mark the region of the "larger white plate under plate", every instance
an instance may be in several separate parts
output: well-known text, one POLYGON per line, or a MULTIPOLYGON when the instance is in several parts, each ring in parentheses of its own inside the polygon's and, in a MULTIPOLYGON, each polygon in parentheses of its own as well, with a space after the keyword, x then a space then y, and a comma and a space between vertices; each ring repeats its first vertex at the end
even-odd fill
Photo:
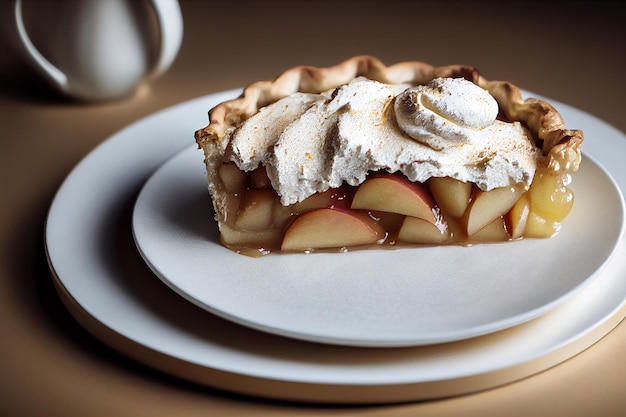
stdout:
POLYGON ((512 243, 362 251, 343 253, 296 254, 252 258, 236 254, 220 245, 206 186, 202 151, 192 146, 170 160, 148 180, 137 200, 133 217, 133 229, 137 244, 147 263, 165 283, 189 300, 218 315, 261 330, 311 341, 359 346, 406 346, 456 341, 508 328, 536 317, 555 307, 579 290, 608 260, 622 235, 624 222, 623 199, 617 187, 607 173, 586 157, 573 183, 576 203, 560 234, 551 239, 529 239, 512 243))
MULTIPOLYGON (((626 248, 623 244, 596 279, 556 309, 534 320, 507 330, 459 342, 420 347, 379 349, 342 347, 305 342, 260 332, 226 321, 187 302, 162 285, 134 252, 130 226, 130 213, 138 191, 146 180, 166 159, 189 145, 192 131, 206 123, 206 109, 237 92, 232 91, 205 97, 166 109, 134 124, 115 135, 93 151, 73 170, 59 190, 50 209, 45 236, 49 261, 61 296, 71 312, 92 333, 123 353, 148 365, 193 381, 244 393, 293 400, 355 402, 381 402, 415 400, 458 394, 488 388, 536 373, 572 356, 594 343, 621 320, 626 297, 626 248)), ((623 193, 626 188, 626 167, 620 159, 626 152, 626 137, 620 132, 584 112, 556 103, 570 125, 586 130, 585 151, 609 169, 623 193)))

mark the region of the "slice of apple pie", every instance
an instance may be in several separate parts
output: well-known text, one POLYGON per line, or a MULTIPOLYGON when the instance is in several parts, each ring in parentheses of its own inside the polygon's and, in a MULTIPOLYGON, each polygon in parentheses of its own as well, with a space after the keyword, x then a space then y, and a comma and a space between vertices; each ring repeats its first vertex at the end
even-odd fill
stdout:
POLYGON ((524 98, 512 83, 486 80, 472 67, 459 65, 438 67, 419 62, 405 62, 387 66, 370 56, 358 56, 330 68, 297 67, 286 71, 273 81, 260 81, 247 86, 239 98, 219 104, 210 111, 210 124, 195 133, 196 141, 204 151, 209 191, 215 208, 222 244, 233 250, 251 255, 273 252, 303 252, 414 245, 466 244, 514 240, 521 238, 547 238, 555 234, 572 207, 574 196, 568 186, 581 161, 582 131, 566 129, 560 114, 548 102, 524 98))

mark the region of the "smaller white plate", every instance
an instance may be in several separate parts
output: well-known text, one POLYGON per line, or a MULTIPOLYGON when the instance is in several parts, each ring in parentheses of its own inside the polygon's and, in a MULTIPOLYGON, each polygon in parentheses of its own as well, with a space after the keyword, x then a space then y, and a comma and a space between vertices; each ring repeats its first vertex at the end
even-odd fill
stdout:
POLYGON ((610 176, 597 164, 586 156, 574 181, 576 203, 560 234, 551 239, 529 239, 511 243, 386 250, 371 250, 331 254, 278 254, 256 259, 238 255, 220 245, 206 184, 202 152, 194 146, 181 152, 166 163, 147 181, 137 200, 133 215, 133 227, 136 243, 146 262, 165 283, 188 300, 220 316, 263 331, 311 341, 346 345, 383 347, 421 345, 460 340, 505 329, 537 317, 560 304, 582 288, 609 259, 623 233, 624 223, 623 198, 610 176))

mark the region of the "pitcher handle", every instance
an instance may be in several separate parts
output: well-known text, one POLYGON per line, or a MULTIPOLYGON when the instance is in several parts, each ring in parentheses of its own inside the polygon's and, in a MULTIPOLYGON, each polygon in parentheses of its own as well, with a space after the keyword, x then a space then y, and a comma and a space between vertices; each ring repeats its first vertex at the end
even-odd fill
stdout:
POLYGON ((22 13, 22 0, 16 0, 14 6, 14 15, 19 37, 30 59, 53 84, 57 85, 60 90, 67 91, 68 85, 68 79, 65 74, 46 59, 32 43, 24 25, 22 13))
POLYGON ((152 4, 156 14, 158 23, 160 30, 160 50, 156 64, 152 73, 153 78, 163 73, 170 67, 177 55, 181 45, 183 36, 183 20, 180 6, 177 0, 152 0, 152 4))

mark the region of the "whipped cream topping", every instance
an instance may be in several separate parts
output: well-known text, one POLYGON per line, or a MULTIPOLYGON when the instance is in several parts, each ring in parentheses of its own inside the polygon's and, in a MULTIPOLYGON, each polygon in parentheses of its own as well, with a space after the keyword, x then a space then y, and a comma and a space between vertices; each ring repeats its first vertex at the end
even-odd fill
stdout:
POLYGON ((279 137, 288 125, 300 116, 316 102, 325 100, 324 96, 316 94, 297 93, 286 97, 268 106, 260 108, 258 112, 235 130, 231 137, 229 145, 232 158, 243 171, 250 171, 256 169, 260 163, 266 164, 273 147, 279 137))
POLYGON ((471 141, 477 133, 493 124, 498 113, 498 105, 495 99, 484 89, 464 79, 438 78, 427 84, 408 89, 399 95, 395 101, 395 108, 397 121, 400 128, 411 137, 436 149, 441 149, 461 143, 471 141))
POLYGON ((264 165, 274 188, 280 196, 282 205, 294 204, 315 193, 338 187, 343 183, 358 185, 364 181, 370 171, 402 172, 409 180, 423 182, 433 176, 447 176, 474 183, 484 190, 520 183, 530 184, 534 175, 538 152, 525 128, 519 123, 507 123, 495 119, 498 110, 497 103, 488 93, 472 83, 462 79, 437 79, 428 85, 409 88, 359 78, 332 91, 319 94, 298 93, 284 98, 264 108, 227 133, 229 142, 225 157, 236 163, 241 170, 249 171, 264 165))

